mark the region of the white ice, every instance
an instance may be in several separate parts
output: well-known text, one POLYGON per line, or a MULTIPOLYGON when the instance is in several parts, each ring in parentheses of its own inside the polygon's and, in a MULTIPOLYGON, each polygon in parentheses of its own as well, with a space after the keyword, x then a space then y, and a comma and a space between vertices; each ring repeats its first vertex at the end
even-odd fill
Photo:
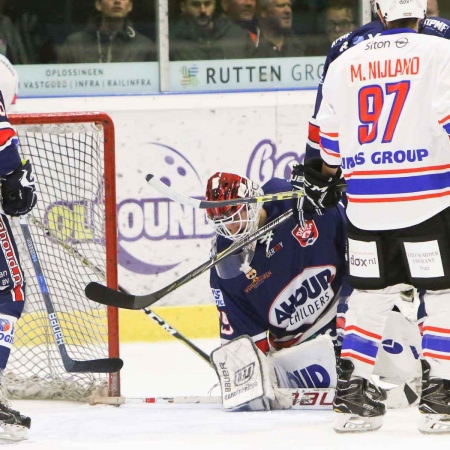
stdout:
MULTIPOLYGON (((172 450, 209 449, 244 450, 305 449, 379 450, 420 449, 440 450, 450 447, 450 436, 432 436, 419 434, 416 425, 419 415, 416 408, 388 412, 381 430, 369 433, 338 435, 332 429, 333 411, 284 411, 241 413, 226 413, 217 405, 204 405, 126 404, 119 407, 100 405, 93 406, 71 402, 31 401, 15 401, 12 406, 33 419, 28 441, 10 444, 18 449, 31 450, 104 450, 126 449, 137 450, 172 450)), ((209 390, 216 383, 216 376, 213 370, 193 352, 178 342, 162 343, 122 344, 121 351, 125 364, 121 374, 123 396, 130 398, 185 395, 207 395, 209 390)), ((195 343, 208 353, 218 343, 213 340, 200 340, 195 343)))

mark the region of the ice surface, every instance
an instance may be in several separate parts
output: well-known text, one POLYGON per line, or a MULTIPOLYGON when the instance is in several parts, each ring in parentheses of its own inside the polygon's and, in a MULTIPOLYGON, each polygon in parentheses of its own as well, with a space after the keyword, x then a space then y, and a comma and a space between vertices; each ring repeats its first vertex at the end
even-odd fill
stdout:
MULTIPOLYGON (((428 436, 418 433, 416 425, 419 415, 416 408, 388 412, 382 429, 373 433, 337 435, 332 429, 334 413, 330 411, 283 411, 244 413, 226 413, 217 405, 204 405, 126 404, 119 407, 100 405, 93 406, 70 402, 36 401, 14 401, 13 407, 30 416, 32 420, 29 440, 9 445, 18 449, 31 450, 63 450, 67 449, 94 450, 130 449, 135 450, 189 450, 207 449, 246 450, 305 449, 380 450, 421 449, 426 448, 436 450, 449 448, 450 436, 428 436)), ((184 395, 206 395, 217 379, 213 370, 193 352, 178 342, 121 345, 121 351, 125 364, 122 374, 122 395, 131 398, 184 395)), ((217 341, 202 340, 195 343, 208 352, 217 345, 217 341)))

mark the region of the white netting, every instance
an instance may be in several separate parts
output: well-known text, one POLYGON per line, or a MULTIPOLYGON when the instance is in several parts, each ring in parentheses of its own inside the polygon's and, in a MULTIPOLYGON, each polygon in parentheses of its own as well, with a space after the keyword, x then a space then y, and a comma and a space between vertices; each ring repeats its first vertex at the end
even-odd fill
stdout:
MULTIPOLYGON (((36 177, 38 194, 38 203, 29 217, 28 222, 53 303, 70 357, 76 360, 88 360, 108 357, 108 328, 106 307, 90 302, 84 295, 84 286, 91 281, 104 281, 105 265, 105 233, 103 128, 93 123, 44 125, 15 125, 19 138, 21 156, 31 160, 36 177)), ((14 347, 4 374, 4 381, 10 398, 47 398, 85 400, 92 394, 104 391, 108 383, 108 374, 88 374, 66 373, 50 327, 47 313, 23 239, 18 219, 11 220, 26 276, 26 307, 21 319, 17 322, 14 347)))

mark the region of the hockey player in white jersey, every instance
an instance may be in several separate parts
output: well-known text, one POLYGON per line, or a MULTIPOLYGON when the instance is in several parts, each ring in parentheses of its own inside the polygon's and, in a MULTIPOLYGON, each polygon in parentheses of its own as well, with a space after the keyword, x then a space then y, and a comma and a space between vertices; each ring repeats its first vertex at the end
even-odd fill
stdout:
POLYGON ((425 16, 427 0, 377 0, 377 12, 386 29, 378 36, 348 50, 331 64, 323 88, 323 101, 317 117, 320 128, 321 160, 311 160, 304 170, 304 189, 308 202, 318 208, 332 206, 336 198, 336 187, 342 174, 347 183, 348 250, 349 282, 355 289, 349 298, 334 409, 338 413, 334 427, 337 432, 370 431, 381 427, 386 408, 367 391, 388 314, 400 292, 413 287, 423 290, 427 316, 423 324, 423 373, 419 430, 425 433, 450 433, 450 139, 450 41, 417 33, 419 23, 425 16))

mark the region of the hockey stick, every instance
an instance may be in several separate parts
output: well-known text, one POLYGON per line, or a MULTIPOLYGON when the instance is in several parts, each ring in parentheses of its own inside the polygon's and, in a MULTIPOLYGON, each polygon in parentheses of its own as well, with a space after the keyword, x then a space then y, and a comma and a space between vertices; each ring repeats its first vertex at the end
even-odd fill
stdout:
POLYGON ((36 251, 26 217, 21 215, 20 224, 26 244, 34 269, 36 277, 47 311, 48 317, 54 338, 62 359, 65 370, 70 373, 107 373, 119 371, 123 365, 123 361, 119 358, 110 358, 82 361, 73 360, 68 354, 64 340, 61 327, 52 303, 45 277, 36 251))
MULTIPOLYGON (((152 319, 168 333, 177 339, 181 341, 186 345, 211 366, 209 355, 202 350, 168 323, 164 319, 148 308, 143 308, 143 312, 152 319)), ((52 235, 49 229, 41 222, 31 216, 31 221, 37 226, 42 229, 51 240, 54 241, 59 245, 71 256, 79 260, 84 265, 85 265, 106 279, 106 274, 101 268, 92 263, 82 254, 75 248, 67 244, 56 236, 52 235)), ((118 287, 121 292, 130 295, 130 294, 126 289, 119 285, 118 287)))
MULTIPOLYGON (((313 410, 331 410, 335 394, 335 388, 329 388, 278 388, 279 392, 287 396, 292 395, 292 409, 313 410)), ((92 396, 90 399, 90 404, 105 404, 114 405, 143 403, 150 404, 188 404, 192 405, 197 404, 201 405, 205 404, 209 405, 213 404, 222 405, 222 396, 184 396, 162 397, 144 397, 140 398, 92 396)), ((399 409, 406 408, 414 404, 418 397, 407 383, 404 385, 397 385, 387 389, 387 399, 383 402, 388 409, 399 409)))
POLYGON ((284 200, 303 197, 303 192, 299 191, 289 191, 269 194, 251 197, 241 198, 219 201, 212 201, 200 200, 190 197, 178 193, 151 174, 146 175, 146 181, 160 193, 166 197, 178 203, 198 209, 214 208, 242 204, 259 203, 284 200))
POLYGON ((229 247, 223 251, 212 257, 207 261, 190 272, 173 282, 169 285, 153 293, 138 296, 123 293, 94 282, 89 283, 85 289, 85 293, 88 298, 99 303, 120 308, 135 310, 144 308, 153 304, 166 295, 187 283, 216 265, 221 261, 280 225, 292 216, 292 209, 286 212, 248 236, 240 240, 235 242, 229 247))
MULTIPOLYGON (((292 397, 292 409, 311 409, 328 410, 332 408, 333 401, 335 394, 335 388, 280 388, 277 390, 285 395, 292 397)), ((117 405, 132 403, 161 404, 207 404, 209 405, 213 404, 222 405, 222 396, 175 396, 173 397, 149 397, 139 398, 117 397, 95 397, 90 400, 91 404, 103 403, 117 405)))

